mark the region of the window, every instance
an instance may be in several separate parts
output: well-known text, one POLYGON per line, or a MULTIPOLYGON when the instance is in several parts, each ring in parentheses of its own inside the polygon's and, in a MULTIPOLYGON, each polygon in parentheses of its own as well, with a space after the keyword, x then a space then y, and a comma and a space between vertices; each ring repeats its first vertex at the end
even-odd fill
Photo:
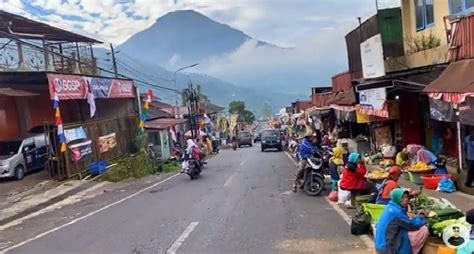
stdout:
POLYGON ((417 30, 421 30, 426 28, 434 24, 434 9, 433 4, 434 0, 415 0, 415 8, 416 24, 416 28, 417 30))
POLYGON ((450 0, 450 10, 451 14, 459 14, 466 13, 470 11, 474 10, 474 0, 450 0))

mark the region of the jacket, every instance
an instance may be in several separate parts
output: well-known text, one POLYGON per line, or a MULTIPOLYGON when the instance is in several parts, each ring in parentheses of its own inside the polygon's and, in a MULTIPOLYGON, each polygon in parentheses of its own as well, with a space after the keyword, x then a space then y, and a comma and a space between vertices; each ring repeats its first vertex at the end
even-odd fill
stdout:
MULTIPOLYGON (((342 170, 342 178, 340 182, 340 187, 344 190, 351 191, 360 190, 364 190, 366 187, 365 180, 366 182, 365 175, 367 171, 366 167, 363 165, 357 165, 355 171, 350 171, 346 165, 342 170)), ((347 164, 351 163, 353 162, 347 162, 349 163, 347 164)))
POLYGON ((382 254, 412 254, 412 249, 408 235, 408 231, 412 231, 417 230, 426 224, 426 219, 420 215, 410 219, 407 214, 407 211, 400 205, 401 197, 406 190, 399 188, 392 191, 391 196, 391 200, 386 206, 376 225, 375 246, 377 253, 382 254))
POLYGON ((306 138, 305 137, 299 147, 299 156, 301 160, 304 160, 312 156, 317 150, 317 147, 308 139, 306 138))

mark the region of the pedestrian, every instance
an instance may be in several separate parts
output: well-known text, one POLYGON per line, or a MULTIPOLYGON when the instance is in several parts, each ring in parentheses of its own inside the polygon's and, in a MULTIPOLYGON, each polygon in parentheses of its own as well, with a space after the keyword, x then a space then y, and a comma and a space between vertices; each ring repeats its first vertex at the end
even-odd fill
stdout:
POLYGON ((413 218, 409 218, 407 211, 409 200, 409 193, 407 190, 400 188, 395 188, 390 194, 391 199, 384 209, 377 223, 377 226, 375 234, 375 249, 378 254, 393 254, 397 253, 404 254, 410 254, 419 249, 419 246, 425 242, 429 234, 423 227, 426 223, 426 220, 424 216, 424 211, 420 211, 418 215, 414 216, 413 218), (416 243, 416 246, 412 246, 409 236, 408 231, 416 231, 419 230, 424 235, 420 237, 422 241, 416 243))
POLYGON ((348 162, 342 171, 342 177, 340 183, 340 189, 352 192, 351 193, 351 208, 357 208, 356 200, 356 196, 360 195, 364 195, 371 194, 374 190, 374 185, 366 179, 367 169, 360 154, 356 153, 351 153, 348 158, 348 162))
POLYGON ((469 166, 465 185, 467 187, 472 187, 472 184, 474 180, 474 127, 470 127, 470 134, 466 137, 464 141, 465 145, 465 151, 467 156, 468 166, 469 166))

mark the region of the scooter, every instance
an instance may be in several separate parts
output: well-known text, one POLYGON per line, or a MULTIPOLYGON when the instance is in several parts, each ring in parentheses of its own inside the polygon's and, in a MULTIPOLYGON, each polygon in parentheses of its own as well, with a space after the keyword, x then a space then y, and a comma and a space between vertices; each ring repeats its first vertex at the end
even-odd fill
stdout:
POLYGON ((300 188, 302 188, 307 195, 314 196, 321 194, 325 187, 324 184, 324 177, 322 168, 323 164, 322 156, 317 152, 315 155, 307 159, 307 166, 304 172, 303 178, 300 182, 300 188))
POLYGON ((203 163, 199 160, 198 160, 191 158, 186 158, 189 156, 183 155, 182 169, 182 173, 184 173, 188 174, 191 180, 193 180, 199 177, 202 170, 203 163))

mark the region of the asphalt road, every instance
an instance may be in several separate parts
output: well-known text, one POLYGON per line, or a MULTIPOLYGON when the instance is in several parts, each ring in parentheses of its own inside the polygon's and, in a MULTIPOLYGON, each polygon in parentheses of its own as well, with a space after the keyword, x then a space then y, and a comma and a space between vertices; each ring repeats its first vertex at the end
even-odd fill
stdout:
MULTIPOLYGON (((311 197, 304 194, 291 192, 291 182, 296 169, 293 163, 283 152, 269 152, 261 153, 258 145, 251 148, 243 148, 236 151, 223 151, 218 155, 211 159, 201 178, 192 181, 185 175, 180 175, 121 202, 87 216, 83 219, 55 229, 50 233, 43 234, 20 246, 12 249, 7 253, 168 253, 238 253, 368 253, 367 247, 360 238, 350 234, 348 225, 325 199, 326 193, 320 197, 311 197)), ((36 225, 26 223, 21 230, 27 230, 28 225, 36 225)), ((48 220, 39 218, 37 224, 48 220)))

